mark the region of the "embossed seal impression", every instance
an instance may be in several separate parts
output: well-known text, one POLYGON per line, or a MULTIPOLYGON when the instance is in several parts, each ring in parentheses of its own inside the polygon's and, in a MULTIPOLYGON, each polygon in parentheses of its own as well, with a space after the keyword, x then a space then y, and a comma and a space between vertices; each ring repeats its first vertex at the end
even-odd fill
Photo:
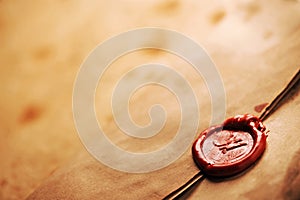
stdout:
POLYGON ((224 121, 223 124, 212 127, 207 129, 202 132, 193 144, 192 149, 193 158, 195 162, 201 170, 184 184, 167 195, 164 199, 176 199, 183 196, 188 191, 198 182, 202 180, 207 176, 216 177, 226 177, 238 174, 252 165, 256 161, 259 159, 265 150, 267 134, 269 132, 263 124, 262 122, 270 116, 279 106, 282 103, 298 89, 300 78, 300 69, 298 71, 287 85, 273 100, 265 109, 259 118, 249 114, 235 116, 224 121))
POLYGON ((261 120, 258 118, 249 114, 240 115, 227 119, 223 124, 211 127, 202 132, 192 146, 192 152, 194 160, 198 166, 202 169, 205 174, 209 176, 220 177, 224 177, 238 174, 253 164, 263 153, 266 147, 266 143, 267 131, 261 120))

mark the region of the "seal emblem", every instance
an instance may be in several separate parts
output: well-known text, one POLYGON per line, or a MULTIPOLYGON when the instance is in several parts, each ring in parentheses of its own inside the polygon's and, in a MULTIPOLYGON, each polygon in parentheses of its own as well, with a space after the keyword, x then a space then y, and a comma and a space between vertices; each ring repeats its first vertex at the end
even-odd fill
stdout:
POLYGON ((185 183, 177 189, 167 195, 164 199, 176 199, 182 196, 194 186, 198 182, 202 180, 207 176, 216 177, 226 177, 238 174, 249 167, 262 156, 263 152, 265 151, 267 134, 269 132, 263 124, 262 122, 270 116, 289 96, 299 89, 300 77, 300 69, 298 71, 287 85, 265 109, 259 118, 249 114, 235 116, 224 121, 223 124, 211 127, 203 131, 195 141, 192 147, 192 154, 195 162, 201 170, 185 183))
POLYGON ((240 115, 227 119, 223 124, 211 127, 202 132, 192 146, 192 152, 194 160, 196 163, 203 171, 207 176, 224 177, 234 175, 244 170, 253 164, 263 153, 266 147, 267 130, 260 119, 250 114, 246 114, 244 115, 240 115))

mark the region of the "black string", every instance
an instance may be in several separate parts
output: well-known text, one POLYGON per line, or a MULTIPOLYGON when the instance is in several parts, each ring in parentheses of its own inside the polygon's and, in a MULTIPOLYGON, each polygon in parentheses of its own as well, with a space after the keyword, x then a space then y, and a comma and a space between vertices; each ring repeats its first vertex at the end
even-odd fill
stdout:
MULTIPOLYGON (((279 106, 283 101, 291 92, 294 89, 299 85, 300 85, 300 70, 298 70, 298 71, 291 80, 286 87, 282 90, 280 94, 276 96, 276 98, 271 102, 269 106, 266 107, 264 111, 259 118, 263 121, 269 117, 279 106)), ((163 200, 178 199, 188 192, 192 187, 200 181, 202 181, 205 177, 201 171, 199 171, 199 172, 186 182, 186 183, 163 198, 163 200)))
POLYGON ((298 71, 291 80, 286 87, 282 90, 280 94, 276 96, 276 98, 271 102, 269 106, 266 107, 264 111, 259 118, 263 121, 269 117, 280 105, 283 101, 291 92, 294 89, 298 86, 300 85, 300 70, 298 70, 298 71))
POLYGON ((170 193, 170 194, 163 198, 163 200, 178 199, 184 195, 187 192, 196 184, 201 180, 205 179, 204 178, 204 176, 202 172, 200 171, 195 175, 183 185, 177 189, 170 193))

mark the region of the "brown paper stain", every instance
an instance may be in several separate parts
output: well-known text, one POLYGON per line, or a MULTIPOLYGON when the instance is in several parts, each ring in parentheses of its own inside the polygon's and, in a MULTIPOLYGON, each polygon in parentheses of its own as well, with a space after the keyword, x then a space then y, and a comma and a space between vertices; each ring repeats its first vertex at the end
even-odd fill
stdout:
POLYGON ((22 115, 21 113, 20 118, 19 120, 20 124, 26 124, 33 121, 37 119, 41 116, 42 110, 39 106, 34 105, 30 105, 28 106, 24 109, 22 115))
POLYGON ((242 8, 245 12, 245 20, 247 21, 249 20, 260 12, 261 9, 259 5, 255 3, 250 3, 244 6, 242 6, 242 8))
MULTIPOLYGON (((160 199, 169 192, 180 186, 186 179, 190 178, 196 169, 189 154, 182 156, 183 162, 177 162, 160 171, 135 177, 113 171, 103 166, 99 169, 95 167, 84 170, 80 166, 87 162, 89 156, 82 157, 69 166, 65 166, 66 161, 77 151, 87 152, 78 140, 73 120, 65 120, 64 113, 72 113, 71 106, 64 110, 63 116, 54 121, 51 110, 60 105, 70 105, 71 93, 66 91, 72 91, 73 81, 69 75, 76 74, 81 64, 91 48, 109 37, 135 27, 152 25, 169 27, 171 29, 180 29, 200 43, 207 45, 208 52, 214 52, 213 57, 220 70, 225 86, 228 97, 228 114, 244 111, 254 107, 253 101, 247 100, 235 110, 231 102, 235 99, 239 102, 249 96, 253 95, 252 85, 261 85, 254 79, 252 84, 240 85, 235 83, 241 73, 246 78, 251 66, 262 67, 262 73, 270 74, 272 86, 266 84, 262 91, 267 101, 271 100, 282 86, 282 82, 291 70, 295 69, 294 65, 299 64, 299 39, 300 32, 295 29, 292 22, 300 19, 298 10, 287 7, 285 2, 279 1, 274 4, 265 2, 255 2, 261 6, 254 18, 256 23, 224 23, 231 15, 226 9, 226 16, 217 22, 219 30, 222 35, 212 33, 210 19, 213 12, 221 9, 212 5, 205 7, 206 3, 168 1, 139 3, 135 1, 126 5, 118 2, 109 3, 100 1, 96 3, 73 2, 69 4, 57 3, 37 3, 33 6, 26 3, 9 3, 2 0, 3 8, 0 13, 0 30, 1 52, 3 52, 2 75, 10 81, 2 83, 4 91, 20 84, 20 91, 24 88, 33 88, 34 92, 37 84, 46 84, 50 91, 59 90, 60 95, 54 100, 48 99, 55 106, 47 107, 25 104, 21 99, 24 92, 17 92, 14 98, 7 103, 3 97, 2 105, 2 116, 6 121, 24 119, 25 125, 38 125, 38 130, 29 126, 27 131, 31 134, 20 139, 13 134, 4 133, 0 139, 5 146, 7 140, 12 150, 7 158, 3 157, 1 168, 5 172, 0 179, 0 183, 6 186, 0 193, 0 199, 23 199, 39 185, 46 184, 44 188, 36 190, 44 192, 39 199, 59 199, 60 194, 70 200, 74 193, 81 195, 79 199, 90 199, 109 198, 112 194, 123 200, 127 194, 139 199, 160 199), (257 41, 256 34, 263 34, 266 29, 273 31, 277 40, 277 30, 280 26, 278 41, 264 54, 258 51, 253 60, 252 54, 243 51, 243 46, 238 42, 246 39, 253 48, 262 49, 264 44, 257 41), (35 70, 42 66, 39 61, 47 61, 46 66, 53 66, 52 56, 57 54, 58 49, 64 55, 72 55, 72 57, 64 56, 55 68, 47 70, 47 79, 43 79, 45 70, 35 70), (219 38, 230 34, 240 28, 253 31, 245 39, 243 35, 238 36, 222 46, 218 45, 219 38), (61 172, 62 176, 53 176, 45 180, 53 167, 64 166, 61 172), (19 77, 35 71, 34 81, 24 81, 21 86, 19 77), (150 185, 142 187, 130 187, 136 183, 146 179, 150 185), (58 29, 60 34, 51 34, 46 38, 41 36, 42 32, 49 31, 55 33, 58 29), (26 43, 29 56, 22 56, 22 48, 26 43), (124 7, 132 7, 138 14, 130 14, 124 7), (63 148, 75 140, 79 145, 71 145, 70 150, 63 148), (16 160, 19 168, 15 169, 8 162, 16 160), (53 145, 42 146, 43 142, 49 138, 53 145), (269 10, 275 16, 259 15, 269 10), (19 186, 22 190, 15 193, 12 186, 19 186), (58 72, 63 72, 59 80, 55 79, 58 72), (242 96, 236 92, 236 88, 240 91, 245 91, 242 96), (52 166, 54 156, 57 161, 57 165, 52 166), (53 128, 49 128, 48 123, 54 124, 53 128), (26 106, 34 107, 32 112, 26 106), (263 23, 270 19, 268 26, 263 23), (71 168, 74 172, 67 176, 71 168), (62 78, 62 84, 56 84, 62 78), (198 11, 191 13, 191 8, 198 11), (243 54, 235 54, 239 50, 243 54), (122 24, 117 22, 122 18, 122 24), (284 19, 290 19, 287 24, 284 19), (96 26, 90 26, 94 21, 96 26), (17 149, 12 149, 16 143, 17 149), (109 7, 113 9, 101 9, 109 7), (257 27, 262 29, 256 31, 257 27), (40 130, 45 130, 40 134, 40 130), (44 21, 48 23, 39 23, 44 21), (51 166, 50 170, 47 165, 51 166)), ((259 171, 270 170, 270 176, 265 177, 255 173, 254 177, 246 177, 244 186, 246 190, 253 188, 253 192, 257 198, 268 195, 274 191, 281 192, 282 185, 270 188, 259 184, 264 181, 269 181, 273 176, 283 181, 285 174, 272 174, 272 168, 266 169, 266 166, 258 165, 259 171), (251 181, 257 178, 257 183, 251 181)), ((239 180, 236 185, 226 184, 222 187, 216 184, 202 184, 198 186, 196 191, 203 200, 210 194, 201 191, 218 191, 213 195, 220 199, 220 195, 230 191, 244 193, 239 180)), ((236 6, 238 2, 228 2, 228 6, 233 9, 234 17, 240 17, 236 6)), ((4 132, 14 133, 14 124, 5 126, 4 132)), ((278 166, 277 160, 266 159, 272 167, 278 166)), ((199 101, 199 105, 203 107, 207 105, 204 99, 199 101)), ((201 111, 201 121, 208 117, 201 111)), ((239 199, 224 195, 224 199, 239 199)), ((274 138, 275 144, 283 138, 274 138)), ((121 144, 122 140, 115 140, 116 144, 121 144)), ((246 12, 242 10, 243 20, 246 12)), ((297 128, 299 124, 291 124, 297 128)), ((162 36, 161 41, 166 42, 162 36)), ((200 89, 197 93, 205 91, 200 89)))
POLYGON ((210 20, 211 24, 215 25, 219 23, 223 20, 226 15, 226 12, 223 10, 217 10, 219 11, 214 12, 211 17, 210 20))
POLYGON ((45 47, 41 47, 35 50, 37 51, 33 52, 33 57, 37 60, 43 60, 48 58, 52 56, 50 55, 53 55, 53 49, 49 46, 43 46, 45 47))
POLYGON ((165 2, 160 4, 155 7, 156 11, 162 14, 175 14, 180 7, 180 4, 178 0, 169 0, 165 2))
POLYGON ((0 184, 1 188, 2 188, 8 184, 7 180, 6 179, 2 179, 4 180, 1 180, 0 184))
POLYGON ((162 50, 151 48, 144 50, 145 54, 152 56, 154 56, 164 53, 164 51, 162 50))
POLYGON ((254 108, 255 111, 259 113, 269 104, 267 103, 261 103, 263 104, 256 105, 254 108))

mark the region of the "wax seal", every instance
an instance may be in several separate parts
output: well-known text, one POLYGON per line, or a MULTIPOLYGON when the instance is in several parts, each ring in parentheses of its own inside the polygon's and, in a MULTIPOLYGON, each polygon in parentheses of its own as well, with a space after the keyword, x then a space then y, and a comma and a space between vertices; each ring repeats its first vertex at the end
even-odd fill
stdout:
POLYGON ((192 147, 192 152, 194 160, 199 167, 206 175, 216 177, 225 177, 237 174, 241 172, 253 164, 257 160, 258 160, 263 153, 266 147, 267 130, 260 119, 250 114, 243 115, 239 115, 225 120, 223 124, 211 127, 203 131, 195 141, 192 147))
MULTIPOLYGON (((216 177, 226 177, 238 174, 254 164, 262 155, 266 147, 266 140, 268 131, 262 122, 268 118, 280 105, 298 89, 300 78, 300 69, 298 71, 287 85, 265 109, 259 118, 249 114, 235 116, 226 120, 220 125, 214 126, 203 131, 195 141, 192 147, 192 154, 195 162, 201 170, 184 184, 169 194, 163 199, 176 199, 183 196, 187 192, 198 182, 202 180, 207 176, 216 177)), ((265 103, 262 107, 266 107, 265 103)))

